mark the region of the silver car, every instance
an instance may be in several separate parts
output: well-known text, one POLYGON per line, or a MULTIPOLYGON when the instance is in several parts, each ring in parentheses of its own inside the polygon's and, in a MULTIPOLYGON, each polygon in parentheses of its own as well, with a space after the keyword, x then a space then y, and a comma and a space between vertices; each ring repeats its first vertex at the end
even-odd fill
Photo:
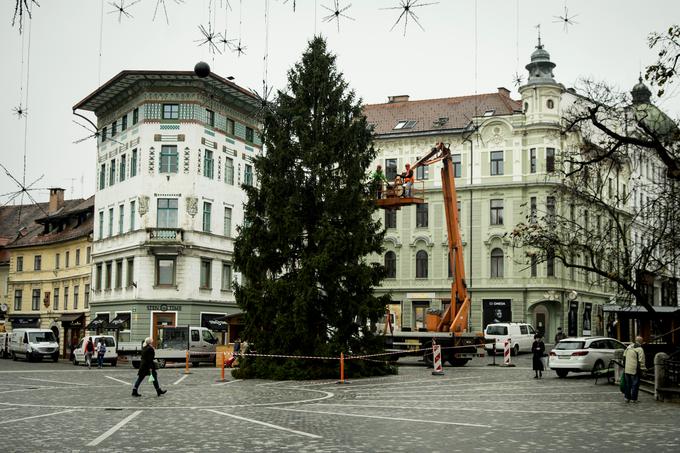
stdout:
POLYGON ((562 378, 566 377, 569 372, 590 372, 595 373, 608 367, 610 361, 614 359, 614 354, 617 349, 626 349, 625 345, 617 340, 605 337, 576 337, 574 338, 567 338, 560 341, 549 354, 549 368, 556 371, 558 377, 562 378))

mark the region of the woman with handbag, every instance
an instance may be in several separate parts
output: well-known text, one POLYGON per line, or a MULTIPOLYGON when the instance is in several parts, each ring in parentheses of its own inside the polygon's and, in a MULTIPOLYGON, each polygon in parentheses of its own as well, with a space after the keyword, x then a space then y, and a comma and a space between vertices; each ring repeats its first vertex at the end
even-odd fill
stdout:
POLYGON ((138 377, 133 387, 132 396, 137 397, 142 396, 138 393, 138 389, 145 377, 150 376, 149 379, 153 384, 158 396, 165 394, 168 390, 162 390, 158 382, 158 377, 156 371, 155 354, 155 350, 153 346, 153 339, 149 337, 144 340, 141 356, 141 361, 138 373, 138 377))

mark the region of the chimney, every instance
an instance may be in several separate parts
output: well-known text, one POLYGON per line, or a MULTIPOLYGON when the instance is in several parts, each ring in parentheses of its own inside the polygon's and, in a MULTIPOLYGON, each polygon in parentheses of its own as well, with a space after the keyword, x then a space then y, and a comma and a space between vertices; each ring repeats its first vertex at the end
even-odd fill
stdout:
POLYGON ((498 87, 497 89, 499 94, 504 96, 506 97, 510 97, 510 90, 504 87, 498 87))
POLYGON ((49 201, 48 214, 53 214, 63 207, 65 203, 64 202, 64 189, 60 188, 50 188, 50 197, 49 201))
POLYGON ((408 102, 409 98, 409 95, 396 95, 394 96, 389 96, 388 99, 388 103, 408 102))

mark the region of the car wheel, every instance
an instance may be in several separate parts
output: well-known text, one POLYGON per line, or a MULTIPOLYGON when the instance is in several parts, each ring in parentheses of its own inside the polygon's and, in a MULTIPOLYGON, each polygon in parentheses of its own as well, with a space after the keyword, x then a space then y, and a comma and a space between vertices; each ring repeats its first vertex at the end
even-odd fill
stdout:
POLYGON ((58 362, 59 357, 57 352, 57 354, 52 355, 52 361, 54 362, 58 362))
POLYGON ((568 375, 568 371, 566 370, 555 370, 558 377, 560 378, 564 378, 568 375))
POLYGON ((596 375, 600 373, 605 367, 604 363, 600 360, 598 360, 594 365, 591 373, 594 375, 596 375))
POLYGON ((116 367, 117 365, 117 359, 115 359, 111 361, 111 365, 112 367, 116 367))
POLYGON ((518 356, 519 352, 519 345, 517 344, 513 347, 512 351, 512 355, 514 356, 518 356))
POLYGON ((140 362, 138 361, 131 361, 132 367, 135 369, 139 369, 140 367, 140 362))
POLYGON ((78 362, 74 357, 73 361, 73 365, 76 366, 78 365, 78 362))
POLYGON ((12 351, 11 356, 13 361, 17 361, 17 357, 15 353, 13 352, 12 351))

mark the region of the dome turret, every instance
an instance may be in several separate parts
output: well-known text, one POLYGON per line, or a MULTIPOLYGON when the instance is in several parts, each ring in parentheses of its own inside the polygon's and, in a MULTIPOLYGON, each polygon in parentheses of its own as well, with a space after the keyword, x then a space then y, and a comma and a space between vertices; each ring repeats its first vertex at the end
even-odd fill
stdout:
POLYGON ((639 78, 639 82, 632 88, 631 93, 633 100, 633 105, 642 104, 650 104, 651 94, 652 94, 650 90, 642 81, 641 75, 639 78))

